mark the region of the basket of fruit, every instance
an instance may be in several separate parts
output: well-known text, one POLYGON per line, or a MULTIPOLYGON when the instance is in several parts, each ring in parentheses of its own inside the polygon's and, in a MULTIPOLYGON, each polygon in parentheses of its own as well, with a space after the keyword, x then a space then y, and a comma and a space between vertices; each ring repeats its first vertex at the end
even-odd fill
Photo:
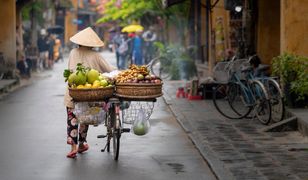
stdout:
POLYGON ((93 101, 97 101, 104 100, 109 97, 113 96, 114 90, 114 84, 113 80, 109 78, 104 76, 94 69, 86 68, 81 64, 78 64, 75 72, 73 72, 69 70, 65 70, 64 72, 64 76, 68 82, 69 95, 72 97, 75 102, 93 101))
POLYGON ((147 99, 156 98, 162 96, 162 84, 161 79, 153 75, 152 76, 145 65, 142 66, 132 65, 128 68, 130 69, 125 70, 118 74, 116 78, 116 96, 123 97, 123 98, 142 99, 147 99))

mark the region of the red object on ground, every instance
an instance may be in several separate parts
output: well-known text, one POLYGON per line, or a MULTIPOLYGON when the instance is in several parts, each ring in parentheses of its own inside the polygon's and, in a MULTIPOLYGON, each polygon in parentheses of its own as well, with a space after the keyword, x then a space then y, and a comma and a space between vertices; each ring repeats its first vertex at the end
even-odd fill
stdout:
POLYGON ((203 99, 201 95, 197 95, 193 96, 192 95, 188 95, 187 99, 188 97, 188 100, 202 100, 203 99))
POLYGON ((179 98, 181 97, 184 98, 186 97, 186 94, 183 87, 182 87, 178 88, 178 89, 176 93, 176 97, 179 98))

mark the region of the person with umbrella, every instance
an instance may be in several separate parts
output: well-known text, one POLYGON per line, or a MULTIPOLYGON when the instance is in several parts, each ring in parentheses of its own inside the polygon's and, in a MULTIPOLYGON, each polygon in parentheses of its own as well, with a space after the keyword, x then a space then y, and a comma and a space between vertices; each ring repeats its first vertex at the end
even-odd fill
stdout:
POLYGON ((132 56, 132 60, 133 64, 139 65, 143 65, 144 64, 143 57, 143 49, 144 41, 142 37, 142 30, 137 30, 135 36, 132 40, 132 49, 131 47, 132 53, 131 51, 132 56))

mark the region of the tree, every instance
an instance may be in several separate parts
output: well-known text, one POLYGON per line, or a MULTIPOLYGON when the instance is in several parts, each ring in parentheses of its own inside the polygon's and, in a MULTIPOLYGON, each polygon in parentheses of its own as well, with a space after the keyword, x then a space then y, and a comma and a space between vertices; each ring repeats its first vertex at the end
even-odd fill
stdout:
MULTIPOLYGON (((156 17, 158 16, 162 17, 166 23, 176 26, 177 32, 179 37, 181 37, 181 44, 184 44, 185 40, 185 35, 184 35, 187 31, 190 5, 190 1, 185 1, 181 3, 172 6, 168 8, 163 7, 162 1, 154 0, 149 0, 145 1, 141 0, 122 0, 120 4, 118 0, 111 0, 105 4, 103 15, 96 23, 101 23, 113 21, 118 21, 120 25, 126 25, 132 22, 137 21, 142 18, 144 19, 152 17, 156 17)), ((167 29, 167 27, 164 27, 163 30, 167 29)))

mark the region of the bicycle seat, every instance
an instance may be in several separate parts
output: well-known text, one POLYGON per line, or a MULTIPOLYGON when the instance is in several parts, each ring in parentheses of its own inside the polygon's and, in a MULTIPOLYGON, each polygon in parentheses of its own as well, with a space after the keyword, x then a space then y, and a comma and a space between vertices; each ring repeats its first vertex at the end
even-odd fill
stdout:
POLYGON ((267 71, 270 67, 270 65, 264 64, 260 64, 257 68, 258 71, 267 71))
POLYGON ((253 70, 252 66, 242 66, 241 68, 241 72, 248 72, 253 70))

